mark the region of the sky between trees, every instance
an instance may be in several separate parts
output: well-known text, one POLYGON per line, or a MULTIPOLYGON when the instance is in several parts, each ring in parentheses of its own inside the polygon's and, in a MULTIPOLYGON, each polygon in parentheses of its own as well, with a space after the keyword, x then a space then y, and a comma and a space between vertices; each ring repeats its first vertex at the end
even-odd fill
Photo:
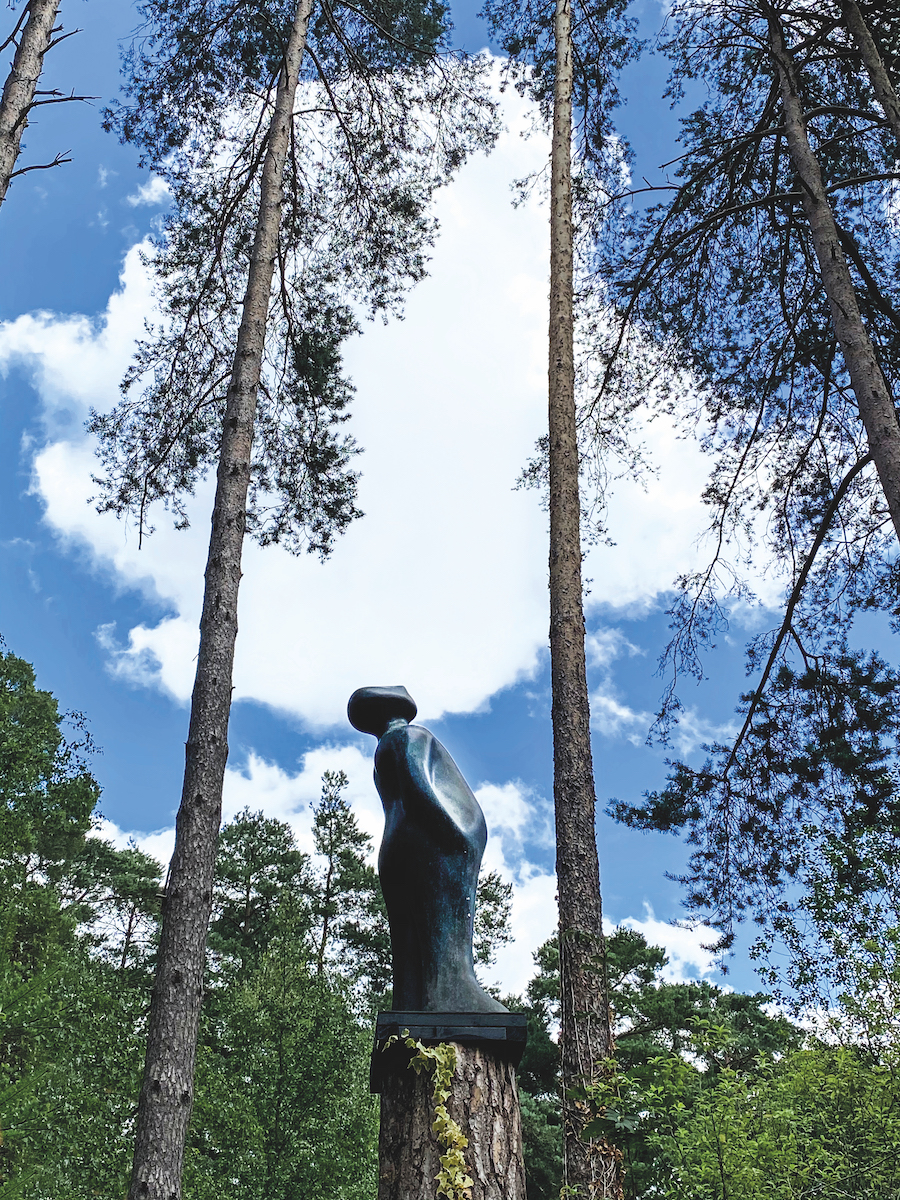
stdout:
MULTIPOLYGON (((409 296, 405 320, 370 326, 351 346, 347 362, 357 389, 352 428, 362 447, 360 505, 367 515, 340 540, 329 563, 247 545, 225 810, 229 817, 247 805, 291 822, 306 849, 323 769, 344 769, 357 818, 378 844, 382 814, 371 780, 371 745, 346 724, 343 705, 357 685, 404 682, 419 704, 420 718, 447 744, 482 801, 491 835, 485 863, 514 881, 513 943, 498 955, 497 977, 504 991, 521 991, 531 972, 531 952, 554 928, 546 579, 546 519, 534 492, 513 490, 545 419, 546 215, 537 199, 513 209, 509 184, 543 162, 548 148, 543 134, 523 138, 531 123, 525 103, 507 92, 502 105, 507 128, 491 158, 471 161, 437 202, 442 230, 427 279, 409 296)), ((90 406, 108 410, 152 303, 138 248, 167 204, 166 190, 136 167, 136 154, 99 130, 98 111, 118 90, 116 41, 129 35, 134 13, 112 0, 68 1, 63 22, 84 28, 47 62, 53 85, 103 97, 94 107, 64 105, 29 130, 28 149, 72 147, 73 164, 16 180, 3 210, 4 271, 0 283, 1 488, 0 519, 0 626, 12 651, 35 663, 40 683, 70 708, 86 711, 103 754, 95 764, 108 829, 165 858, 178 797, 207 535, 208 494, 197 494, 192 529, 177 534, 161 513, 154 536, 139 550, 135 530, 91 508, 93 451, 81 427, 90 406)), ((643 744, 662 685, 653 672, 665 639, 665 596, 675 576, 696 561, 705 465, 698 451, 658 422, 647 434, 659 476, 617 483, 607 523, 616 545, 592 547, 587 560, 590 670, 598 798, 634 799, 663 780, 665 750, 643 744)), ((630 923, 669 949, 673 972, 689 976, 713 971, 701 934, 667 926, 680 913, 678 888, 662 876, 684 862, 676 839, 631 832, 600 816, 599 841, 606 915, 630 923)), ((764 614, 748 611, 738 616, 716 653, 712 679, 692 696, 674 748, 685 755, 734 722, 732 708, 742 681, 742 643, 764 614)), ((664 69, 651 60, 626 71, 621 126, 637 147, 636 173, 667 158, 676 123, 661 95, 664 69)), ((473 3, 456 14, 460 43, 473 50, 487 41, 473 3)), ((736 986, 753 987, 753 974, 740 951, 732 967, 736 986)), ((648 33, 659 24, 660 7, 647 0, 641 13, 648 33)), ((764 584, 774 602, 779 581, 764 584)), ((884 641, 873 627, 864 640, 884 641)))

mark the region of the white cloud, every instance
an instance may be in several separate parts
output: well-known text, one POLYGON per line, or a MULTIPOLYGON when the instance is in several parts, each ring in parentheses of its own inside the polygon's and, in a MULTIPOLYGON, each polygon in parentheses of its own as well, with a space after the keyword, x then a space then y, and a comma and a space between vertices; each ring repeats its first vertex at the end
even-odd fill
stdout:
POLYGON ((26 370, 39 394, 48 442, 70 442, 77 446, 84 441, 81 425, 90 407, 110 408, 118 397, 118 385, 131 356, 135 339, 142 335, 144 318, 152 311, 151 281, 141 262, 141 251, 148 248, 144 243, 133 247, 126 256, 120 278, 121 288, 110 297, 105 313, 96 321, 81 315, 62 316, 44 311, 22 315, 13 321, 0 323, 0 374, 6 375, 14 365, 26 370))
POLYGON ((482 865, 482 872, 496 871, 514 887, 510 922, 511 942, 499 948, 494 966, 484 972, 488 982, 498 986, 502 994, 523 994, 534 972, 533 951, 556 931, 556 875, 536 865, 530 858, 529 849, 535 847, 552 848, 554 842, 552 828, 552 806, 519 781, 508 781, 502 784, 484 783, 474 789, 488 824, 489 837, 482 865))
POLYGON ((589 632, 586 638, 586 654, 588 663, 595 671, 599 669, 601 677, 590 697, 591 728, 611 738, 624 736, 635 745, 643 741, 653 718, 651 713, 634 709, 620 700, 613 679, 612 664, 623 655, 631 657, 644 654, 641 648, 631 643, 619 629, 601 626, 589 632))
MULTIPOLYGON (((383 827, 382 809, 372 779, 372 757, 355 744, 336 745, 324 744, 304 755, 298 772, 293 774, 253 753, 242 767, 230 767, 226 769, 223 793, 223 821, 229 821, 246 808, 291 825, 300 848, 307 853, 314 853, 312 830, 312 806, 320 797, 322 776, 325 770, 346 772, 349 782, 345 795, 353 810, 361 827, 373 840, 373 864, 383 827)), ((133 840, 138 847, 167 865, 174 845, 174 826, 152 832, 126 831, 104 818, 97 833, 121 847, 133 840)))
POLYGON ((680 756, 688 755, 702 745, 717 742, 727 743, 735 737, 738 731, 738 725, 732 720, 717 725, 698 714, 696 710, 692 708, 679 712, 678 723, 671 731, 671 739, 680 756))
POLYGON ((665 948, 669 960, 662 973, 664 981, 677 983, 710 976, 717 970, 715 956, 705 947, 715 941, 717 936, 714 930, 702 925, 693 926, 677 925, 657 919, 650 904, 644 903, 644 919, 629 917, 619 922, 623 927, 640 932, 650 945, 665 948))
POLYGON ((529 871, 521 871, 513 882, 514 886, 511 919, 512 942, 498 950, 495 965, 486 975, 490 983, 498 985, 502 994, 523 995, 535 971, 533 952, 557 931, 556 875, 533 868, 529 871))
POLYGON ((506 855, 521 856, 526 841, 532 845, 543 846, 552 846, 553 838, 550 820, 551 806, 520 781, 516 780, 499 785, 491 783, 483 783, 474 790, 484 813, 491 837, 503 841, 506 855))
MULTIPOLYGON (((371 328, 348 349, 347 362, 358 388, 353 431, 364 448, 360 502, 367 515, 340 540, 330 562, 292 558, 276 548, 245 547, 234 697, 259 700, 319 726, 343 725, 346 698, 360 684, 404 682, 416 698, 423 718, 483 708, 496 691, 534 673, 546 642, 546 520, 533 493, 514 491, 515 481, 545 423, 547 216, 537 201, 511 208, 509 183, 544 161, 546 138, 518 136, 529 121, 523 100, 506 94, 510 126, 492 157, 471 162, 438 202, 442 231, 427 280, 411 295, 405 321, 371 328)), ((192 529, 176 534, 164 511, 156 514, 157 531, 139 551, 133 529, 85 504, 97 464, 80 428, 88 407, 108 410, 151 305, 150 282, 136 246, 125 259, 121 285, 101 319, 30 314, 0 327, 0 371, 16 364, 29 373, 44 405, 47 441, 34 458, 34 481, 54 533, 125 587, 142 589, 165 609, 160 619, 98 638, 112 671, 133 683, 158 686, 185 703, 191 694, 212 485, 203 485, 191 505, 192 529)), ((629 479, 613 495, 609 519, 619 545, 591 549, 586 572, 595 577, 590 603, 649 606, 683 565, 703 520, 698 495, 705 472, 697 449, 656 421, 648 437, 661 469, 645 490, 629 479)), ((594 657, 634 650, 609 638, 594 638, 594 657)), ((607 704, 599 720, 623 729, 631 718, 607 704)))
POLYGON ((642 648, 630 642, 620 629, 612 627, 598 627, 586 634, 585 645, 588 666, 606 668, 625 653, 630 657, 647 653, 642 648))
POLYGON ((660 417, 642 431, 648 459, 657 469, 657 474, 630 475, 616 482, 610 496, 606 522, 616 545, 595 544, 585 556, 584 575, 592 580, 587 610, 606 604, 639 612, 650 610, 660 593, 669 589, 677 575, 703 562, 703 548, 697 542, 710 516, 699 498, 709 472, 709 463, 695 442, 681 438, 668 420, 660 417))
POLYGON ((173 826, 150 832, 124 830, 109 819, 103 817, 91 831, 90 836, 96 836, 108 841, 121 850, 133 845, 156 860, 165 868, 170 860, 174 847, 175 830, 173 826))
POLYGON ((590 696, 591 718, 591 727, 609 737, 617 737, 625 733, 630 740, 643 740, 653 719, 652 713, 636 710, 621 702, 607 690, 597 690, 590 696))
POLYGON ((126 196, 126 202, 133 207, 142 206, 156 207, 166 205, 170 202, 172 194, 170 186, 163 178, 153 175, 148 181, 138 187, 137 191, 126 196))

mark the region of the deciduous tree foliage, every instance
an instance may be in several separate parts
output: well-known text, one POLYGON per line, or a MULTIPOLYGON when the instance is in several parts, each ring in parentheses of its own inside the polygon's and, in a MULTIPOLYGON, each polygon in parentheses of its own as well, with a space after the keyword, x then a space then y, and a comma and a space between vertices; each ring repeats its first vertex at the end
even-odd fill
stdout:
MULTIPOLYGON (((647 1149, 645 1187, 630 1194, 694 1200, 716 1196, 786 1200, 809 1194, 837 1200, 847 1197, 870 1200, 894 1194, 898 1187, 896 1067, 894 1057, 878 1059, 856 1047, 822 1043, 810 1038, 805 1046, 778 1057, 759 1052, 750 1066, 701 1072, 682 1058, 662 1055, 650 1061, 646 1073, 626 1094, 647 1149)), ((726 1022, 697 1022, 692 1035, 692 1052, 707 1056, 725 1055, 732 1034, 726 1022)))
POLYGON ((61 714, 52 694, 37 687, 32 666, 8 651, 0 652, 0 1193, 35 1200, 64 1195, 85 1200, 124 1180, 129 1151, 125 1134, 137 1082, 143 1015, 148 985, 147 964, 158 907, 159 865, 133 848, 121 851, 91 835, 99 787, 89 769, 90 739, 82 716, 61 714))
MULTIPOLYGON (((705 980, 682 983, 665 982, 663 972, 667 962, 664 950, 649 945, 640 933, 620 927, 607 938, 606 963, 616 1042, 616 1070, 584 1090, 583 1099, 595 1131, 615 1141, 625 1157, 624 1194, 633 1198, 655 1195, 671 1168, 670 1158, 661 1156, 649 1135, 655 1127, 642 1107, 644 1093, 663 1078, 679 1079, 679 1085, 660 1084, 658 1094, 675 1108, 681 1102, 683 1119, 689 1118, 690 1107, 684 1103, 684 1079, 710 1079, 726 1068, 746 1079, 760 1055, 778 1057, 800 1045, 800 1033, 785 1018, 766 1014, 767 995, 726 992, 705 980), (715 1026, 724 1033, 714 1048, 698 1039, 697 1029, 715 1026)), ((509 1004, 529 1014, 529 1042, 519 1070, 529 1200, 557 1200, 562 1174, 559 1084, 559 1048, 549 1035, 550 1023, 558 1020, 559 968, 557 938, 543 944, 534 955, 538 970, 523 1001, 512 998, 509 1004)))
POLYGON ((129 104, 109 113, 109 124, 142 147, 146 161, 170 181, 176 205, 155 261, 163 320, 139 349, 118 409, 91 422, 102 443, 101 509, 135 513, 143 534, 149 503, 163 499, 184 523, 183 497, 214 464, 217 481, 183 792, 168 883, 137 1130, 131 1198, 179 1196, 182 1152, 189 1115, 204 953, 225 765, 243 535, 327 554, 334 538, 356 515, 352 440, 340 431, 351 389, 340 373, 340 344, 356 327, 351 303, 378 311, 397 304, 404 288, 421 276, 432 225, 427 208, 432 194, 474 147, 492 140, 492 109, 480 84, 481 64, 440 59, 447 21, 442 5, 354 5, 149 0, 142 8, 147 24, 127 61, 129 104))

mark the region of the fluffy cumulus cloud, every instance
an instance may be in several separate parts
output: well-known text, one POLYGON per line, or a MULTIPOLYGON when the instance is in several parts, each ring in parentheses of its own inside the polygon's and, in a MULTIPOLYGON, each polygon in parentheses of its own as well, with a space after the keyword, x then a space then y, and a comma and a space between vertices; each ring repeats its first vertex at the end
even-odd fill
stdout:
MULTIPOLYGON (((353 431, 364 448, 360 501, 367 515, 341 539, 329 563, 247 545, 234 695, 259 700, 323 727, 341 722, 347 696, 359 683, 404 681, 416 698, 423 717, 482 708, 497 690, 533 672, 546 639, 546 519, 533 494, 514 490, 516 478, 543 426, 546 367, 546 214, 537 200, 512 209, 508 183, 544 161, 546 139, 520 136, 528 121, 522 100, 507 94, 508 129, 493 156, 472 161, 438 201, 442 230, 427 279, 410 297, 405 321, 369 328, 349 349, 347 364, 358 388, 353 431)), ((157 686, 185 702, 191 687, 212 484, 198 490, 189 532, 175 533, 165 512, 156 513, 157 532, 139 548, 133 528, 109 516, 98 516, 87 502, 96 461, 80 427, 88 407, 108 410, 152 302, 148 275, 136 246, 125 259, 120 288, 98 320, 33 313, 0 327, 0 370, 14 364, 29 374, 45 408, 46 442, 34 454, 34 486, 45 504, 47 521, 59 538, 85 551, 121 585, 142 589, 169 610, 154 623, 97 633, 111 670, 129 680, 157 686)), ((697 452, 657 424, 650 430, 662 471, 645 486, 623 480, 611 504, 618 545, 591 550, 592 601, 631 606, 648 602, 669 584, 699 528, 697 452)), ((601 721, 618 729, 628 722, 608 705, 601 721)))
MULTIPOLYGON (((343 771, 349 780, 345 794, 362 829, 373 841, 373 858, 383 829, 382 809, 372 779, 372 757, 361 745, 324 743, 303 756, 295 774, 251 752, 243 766, 226 768, 223 795, 223 820, 228 821, 247 809, 287 823, 291 826, 300 849, 309 854, 314 852, 312 829, 312 807, 321 795, 322 778, 324 771, 343 771)), ((133 843, 166 866, 174 844, 174 827, 149 832, 123 829, 105 819, 98 828, 98 833, 120 846, 133 843)))
POLYGON ((504 994, 522 994, 534 972, 533 950, 556 931, 555 874, 535 865, 535 857, 545 862, 553 844, 551 804, 518 781, 512 780, 502 784, 482 783, 475 791, 486 818, 490 835, 483 863, 483 871, 495 870, 513 886, 511 921, 512 941, 498 950, 496 964, 486 973, 490 983, 496 984, 504 994))
POLYGON ((645 903, 643 919, 629 917, 620 922, 624 927, 635 930, 642 934, 650 945, 662 947, 666 950, 668 961, 662 973, 667 982, 683 982, 711 976, 716 970, 716 959, 708 948, 716 939, 716 932, 708 926, 676 924, 658 919, 649 905, 645 903))
POLYGON ((168 184, 163 178, 154 175, 147 181, 138 187, 136 192, 127 196, 125 201, 132 207, 144 206, 153 207, 159 207, 167 205, 171 201, 172 192, 168 184))

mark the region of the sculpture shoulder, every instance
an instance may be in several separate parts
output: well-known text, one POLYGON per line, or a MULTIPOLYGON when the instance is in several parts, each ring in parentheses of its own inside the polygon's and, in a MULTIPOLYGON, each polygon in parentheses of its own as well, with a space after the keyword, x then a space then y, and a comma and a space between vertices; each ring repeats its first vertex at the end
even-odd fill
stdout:
POLYGON ((400 772, 405 780, 420 789, 441 791, 448 787, 455 792, 470 793, 470 789, 449 752, 429 730, 415 725, 404 725, 388 730, 380 741, 375 753, 375 768, 380 777, 400 772))
POLYGON ((431 818, 446 822, 459 833, 468 837, 473 833, 480 838, 484 823, 483 815, 472 792, 448 751, 430 731, 419 726, 403 725, 388 730, 380 740, 375 759, 376 773, 383 801, 388 803, 401 798, 408 814, 431 812, 431 818))
POLYGON ((403 724, 399 724, 386 732, 380 739, 375 752, 375 767, 380 772, 399 762, 408 762, 411 758, 419 759, 426 750, 428 741, 433 740, 433 734, 421 727, 403 724))

